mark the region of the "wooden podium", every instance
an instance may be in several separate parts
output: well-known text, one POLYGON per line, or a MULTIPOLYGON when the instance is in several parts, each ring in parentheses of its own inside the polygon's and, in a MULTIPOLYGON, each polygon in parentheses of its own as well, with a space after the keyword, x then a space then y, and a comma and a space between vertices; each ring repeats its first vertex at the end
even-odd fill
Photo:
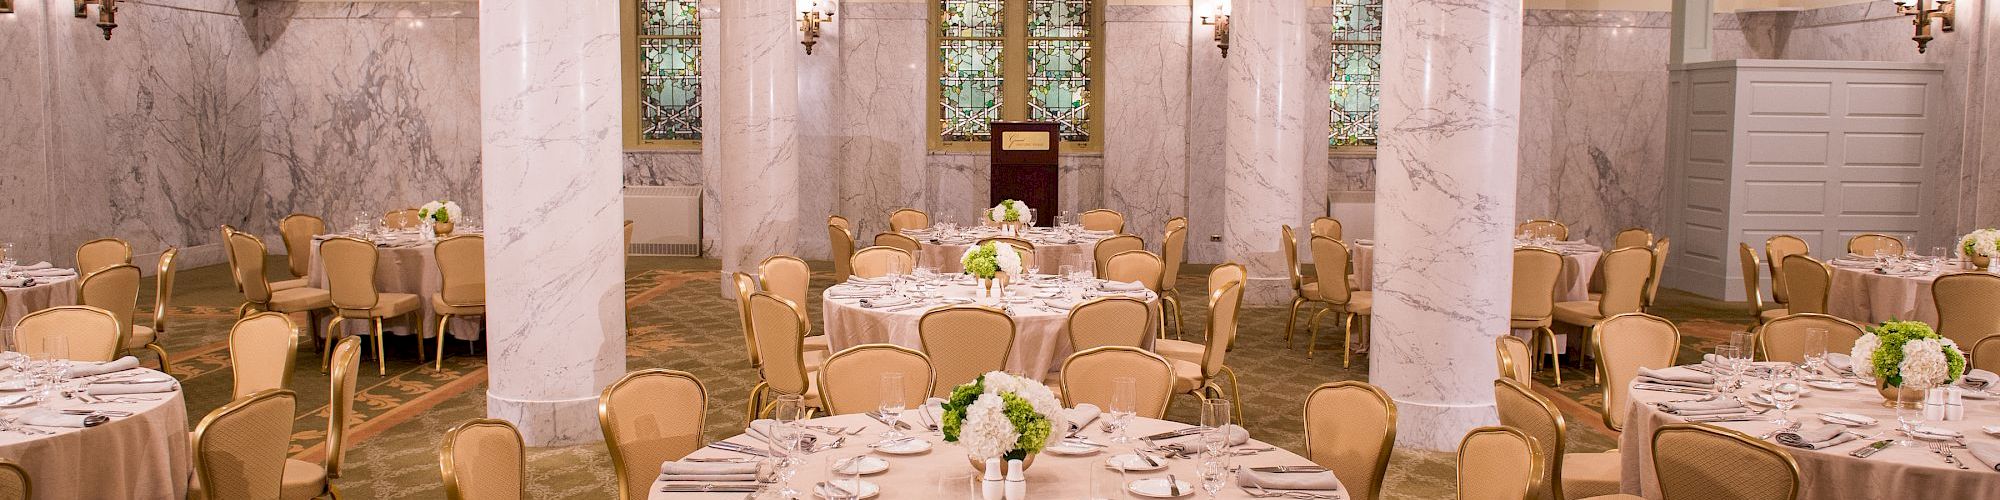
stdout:
POLYGON ((989 199, 988 207, 1009 199, 1022 201, 1035 210, 1035 224, 1039 226, 1051 226, 1055 214, 1059 212, 1059 157, 1060 141, 1057 122, 994 121, 990 125, 992 133, 989 199))

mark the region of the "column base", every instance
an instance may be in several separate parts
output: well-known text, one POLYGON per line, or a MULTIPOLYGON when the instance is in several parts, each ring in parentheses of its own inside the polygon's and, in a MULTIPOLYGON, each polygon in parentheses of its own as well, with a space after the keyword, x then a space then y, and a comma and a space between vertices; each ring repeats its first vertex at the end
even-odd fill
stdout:
POLYGON ((1455 451, 1467 432, 1476 427, 1498 424, 1496 408, 1493 404, 1461 405, 1448 405, 1400 400, 1396 400, 1397 426, 1396 447, 1431 451, 1455 451))
POLYGON ((532 447, 561 446, 603 441, 598 418, 599 398, 595 395, 584 398, 561 400, 520 400, 507 398, 489 391, 487 395, 487 415, 491 418, 506 420, 513 423, 521 433, 525 445, 532 447))

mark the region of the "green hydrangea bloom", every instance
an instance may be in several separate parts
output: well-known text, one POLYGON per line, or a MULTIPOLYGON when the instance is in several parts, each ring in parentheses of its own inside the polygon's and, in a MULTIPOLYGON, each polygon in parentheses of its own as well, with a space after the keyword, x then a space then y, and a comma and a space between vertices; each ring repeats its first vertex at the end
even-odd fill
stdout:
POLYGON ((988 243, 978 246, 974 252, 966 256, 961 262, 966 273, 982 279, 993 279, 999 270, 997 260, 997 251, 993 243, 988 243))
MULTIPOLYGON (((1883 378, 1887 385, 1900 387, 1902 380, 1900 368, 1905 356, 1904 345, 1912 340, 1931 339, 1943 339, 1928 324, 1916 321, 1902 321, 1892 320, 1868 329, 1879 338, 1879 347, 1871 354, 1870 361, 1877 376, 1883 378)), ((1948 367, 1948 382, 1957 380, 1965 371, 1966 360, 1962 352, 1957 349, 1944 349, 1948 367)))

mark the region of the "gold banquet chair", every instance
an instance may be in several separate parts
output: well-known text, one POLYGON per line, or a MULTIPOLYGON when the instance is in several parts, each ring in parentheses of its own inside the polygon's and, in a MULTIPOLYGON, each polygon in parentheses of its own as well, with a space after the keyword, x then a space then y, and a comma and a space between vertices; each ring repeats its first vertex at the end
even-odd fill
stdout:
POLYGON ((116 359, 122 345, 121 324, 112 313, 103 309, 84 305, 53 307, 32 312, 22 317, 15 328, 14 338, 15 350, 31 357, 48 356, 46 339, 57 338, 66 339, 67 359, 88 362, 104 362, 116 359))
POLYGON ((131 263, 133 253, 129 244, 120 239, 107 237, 93 240, 81 244, 75 252, 78 274, 87 275, 114 265, 131 263))
POLYGON ((752 389, 747 402, 745 425, 770 409, 764 401, 770 394, 799 395, 808 409, 821 407, 818 383, 812 368, 806 364, 802 338, 812 329, 801 306, 769 292, 756 292, 748 298, 750 326, 754 334, 760 361, 758 367, 760 380, 752 389))
MULTIPOLYGON (((1107 268, 1103 275, 1104 280, 1120 282, 1136 282, 1158 296, 1164 296, 1160 280, 1165 268, 1163 260, 1153 253, 1143 250, 1130 250, 1114 256, 1107 262, 1107 268)), ((1164 337, 1164 306, 1156 307, 1149 304, 1149 315, 1156 318, 1146 326, 1159 337, 1164 337)))
POLYGON ((1502 426, 1488 426, 1472 429, 1461 441, 1457 457, 1457 499, 1462 500, 1532 500, 1542 478, 1540 457, 1543 453, 1536 441, 1518 429, 1502 426))
POLYGON ((1804 362, 1807 347, 1806 340, 1807 330, 1816 328, 1825 330, 1825 345, 1827 353, 1849 353, 1857 340, 1866 333, 1861 327, 1849 321, 1829 315, 1810 313, 1800 313, 1771 320, 1755 329, 1755 346, 1762 354, 1761 359, 1765 361, 1779 361, 1797 364, 1804 362))
POLYGON ((853 275, 862 278, 874 278, 894 274, 910 274, 915 267, 915 259, 913 254, 898 248, 882 246, 872 246, 861 250, 854 255, 851 268, 853 275))
POLYGON ((891 344, 865 344, 845 349, 827 359, 818 374, 823 406, 827 415, 841 415, 876 411, 883 399, 882 374, 897 373, 902 375, 902 400, 907 408, 920 407, 935 390, 934 370, 929 357, 919 351, 891 344))
POLYGON ((298 285, 287 288, 268 281, 265 274, 265 247, 261 240, 254 235, 238 231, 230 231, 228 237, 233 279, 245 298, 245 303, 237 308, 239 317, 255 311, 271 311, 289 314, 296 313, 308 313, 310 325, 317 326, 317 311, 332 307, 330 291, 303 286, 304 278, 294 280, 298 285))
MULTIPOLYGON (((758 351, 755 331, 752 327, 750 312, 749 298, 759 292, 759 286, 756 279, 745 273, 738 272, 731 274, 734 285, 740 324, 744 334, 746 352, 750 363, 753 368, 759 365, 761 361, 758 351)), ((807 336, 803 341, 804 361, 808 369, 816 369, 824 360, 829 340, 825 335, 807 336)), ((801 302, 792 302, 796 305, 801 302)))
POLYGON ((1134 401, 1137 417, 1163 420, 1176 386, 1175 370, 1168 359, 1135 347, 1121 346, 1101 346, 1076 352, 1067 358, 1062 365, 1061 397, 1065 408, 1087 403, 1109 410, 1115 388, 1114 380, 1121 377, 1134 379, 1134 401))
POLYGON ((1392 399, 1378 387, 1359 381, 1339 381, 1320 385, 1308 394, 1303 409, 1305 457, 1330 471, 1351 491, 1351 500, 1374 500, 1379 497, 1396 433, 1396 406, 1392 399))
MULTIPOLYGON (((1209 295, 1210 320, 1201 359, 1197 362, 1169 358, 1176 378, 1174 389, 1176 393, 1191 394, 1206 399, 1212 394, 1217 397, 1225 395, 1219 381, 1225 376, 1229 384, 1228 399, 1238 402, 1232 406, 1236 421, 1243 421, 1240 386, 1237 374, 1226 363, 1226 356, 1237 333, 1244 283, 1240 281, 1227 284, 1209 295)), ((1230 267, 1236 264, 1223 264, 1230 267)))
POLYGON ((786 299, 803 308, 807 307, 810 284, 810 267, 804 260, 788 255, 774 255, 763 260, 758 267, 758 281, 761 289, 786 299))
POLYGON ((890 231, 899 231, 928 228, 932 225, 929 215, 924 211, 912 208, 901 208, 891 212, 889 219, 890 231))
POLYGON ((520 433, 510 422, 496 419, 481 418, 470 420, 455 427, 446 433, 440 446, 440 465, 442 480, 448 500, 521 500, 526 498, 525 486, 526 476, 525 448, 520 433))
POLYGON ((386 212, 382 220, 383 226, 392 229, 404 229, 418 226, 420 222, 418 216, 418 209, 412 208, 393 210, 386 212))
POLYGON ((1766 307, 1761 295, 1761 264, 1755 250, 1746 243, 1739 243, 1739 261, 1742 280, 1744 284, 1746 301, 1751 317, 1756 324, 1762 324, 1776 318, 1789 315, 1789 311, 1782 307, 1766 307))
POLYGON ((1555 220, 1538 219, 1528 221, 1517 225, 1516 234, 1525 234, 1531 236, 1539 236, 1552 238, 1558 240, 1569 240, 1569 228, 1564 224, 1555 220))
POLYGON ((1654 243, 1654 235, 1647 229, 1640 227, 1632 227, 1621 230, 1614 235, 1611 248, 1640 247, 1652 247, 1654 243))
MULTIPOLYGON (((177 273, 177 263, 178 248, 168 247, 160 256, 155 278, 155 295, 152 307, 152 323, 150 328, 153 334, 153 340, 142 346, 153 351, 161 358, 162 371, 171 374, 170 365, 164 348, 159 342, 167 331, 167 312, 170 306, 177 273)), ((0 302, 0 307, 4 307, 4 302, 0 302)))
POLYGON ((1652 250, 1641 247, 1630 247, 1610 251, 1600 260, 1600 272, 1606 274, 1606 293, 1598 300, 1559 302, 1555 304, 1554 317, 1556 322, 1573 326, 1587 334, 1601 321, 1621 314, 1639 312, 1643 307, 1643 293, 1648 282, 1652 263, 1652 250))
POLYGON ((244 499, 282 499, 284 478, 289 464, 287 459, 295 408, 295 395, 291 390, 270 389, 239 398, 209 413, 197 426, 192 436, 193 479, 188 486, 188 498, 215 500, 244 499))
POLYGON ((1520 430, 1543 446, 1546 453, 1539 457, 1536 498, 1556 500, 1612 494, 1619 490, 1621 478, 1621 454, 1616 450, 1599 453, 1567 453, 1567 425, 1565 417, 1548 399, 1534 392, 1529 383, 1500 378, 1493 383, 1496 408, 1501 425, 1520 430))
POLYGON ((844 282, 851 274, 851 261, 856 249, 856 243, 849 221, 843 217, 836 215, 829 217, 827 229, 829 234, 830 256, 834 266, 834 283, 844 282))
POLYGON ((446 238, 437 242, 433 249, 440 278, 440 290, 430 297, 433 312, 437 315, 436 350, 435 370, 441 370, 444 356, 444 342, 452 319, 456 317, 473 316, 484 317, 485 285, 485 269, 483 236, 478 234, 464 234, 446 238))
POLYGON ((1100 240, 1094 244, 1092 251, 1093 274, 1100 279, 1106 278, 1110 259, 1114 256, 1131 250, 1144 250, 1144 244, 1143 239, 1135 235, 1119 234, 1100 240))
MULTIPOLYGON (((988 372, 1004 371, 1011 356, 1016 336, 1016 326, 1013 318, 1000 310, 982 306, 965 305, 935 308, 922 315, 918 327, 923 353, 928 356, 934 371, 932 397, 945 397, 957 386, 971 381, 988 372)), ((1046 374, 1028 374, 1031 378, 1038 379, 1046 374)))
POLYGON ((1804 254, 1792 254, 1784 257, 1783 269, 1788 295, 1787 310, 1791 313, 1827 313, 1831 282, 1831 268, 1822 262, 1804 254))
MULTIPOLYGON (((1146 327, 1150 314, 1150 309, 1146 302, 1132 297, 1119 295, 1109 295, 1082 302, 1069 311, 1066 324, 1071 351, 1077 352, 1103 346, 1117 346, 1140 347, 1150 333, 1146 327)), ((1184 359, 1199 360, 1199 344, 1173 341, 1193 348, 1184 359)), ((1160 349, 1160 345, 1156 344, 1155 350, 1160 349)))
POLYGON ((1648 311, 1652 308, 1656 300, 1660 286, 1663 280, 1666 262, 1670 255, 1671 238, 1661 238, 1653 246, 1653 265, 1643 297, 1642 308, 1648 311))
POLYGON ((32 480, 23 468, 12 462, 0 459, 0 500, 27 500, 33 498, 32 480))
POLYGON ((1513 251, 1513 269, 1510 323, 1510 329, 1526 329, 1531 331, 1532 347, 1516 362, 1527 362, 1522 368, 1531 374, 1535 366, 1539 363, 1542 347, 1547 346, 1550 354, 1555 360, 1552 365, 1555 383, 1561 385, 1560 352, 1554 349, 1555 337, 1552 327, 1554 319, 1554 291, 1564 264, 1563 258, 1556 252, 1540 248, 1518 248, 1513 251))
MULTIPOLYGON (((420 312, 421 301, 415 294, 378 292, 375 282, 379 255, 375 244, 367 240, 345 236, 328 239, 322 243, 320 252, 323 259, 332 303, 337 313, 329 324, 326 353, 331 351, 331 343, 343 333, 337 326, 342 322, 350 319, 368 321, 373 324, 373 334, 379 375, 386 375, 384 319, 420 312)), ((417 346, 419 362, 424 358, 424 342, 420 332, 411 332, 417 346)))
POLYGON ((1124 233, 1125 217, 1118 211, 1107 209, 1096 209, 1079 213, 1078 222, 1084 229, 1094 231, 1110 231, 1114 233, 1124 233))
POLYGON ((287 254, 290 275, 296 278, 306 277, 310 269, 311 246, 315 236, 326 232, 325 222, 318 217, 306 214, 294 213, 283 218, 279 223, 279 229, 287 254))
POLYGON ((275 389, 290 389, 298 342, 298 330, 288 316, 280 313, 262 312, 237 320, 228 333, 228 353, 232 378, 232 397, 241 398, 261 391, 275 389))
POLYGON ((162 372, 168 370, 168 360, 165 350, 156 341, 156 335, 152 327, 134 324, 134 317, 138 295, 140 272, 137 267, 129 264, 116 264, 102 268, 83 277, 79 286, 78 292, 80 304, 106 310, 119 320, 119 339, 121 352, 139 348, 151 349, 159 358, 162 372))
POLYGON ((1498 373, 1503 377, 1525 384, 1533 384, 1533 372, 1532 363, 1534 359, 1528 343, 1512 335, 1501 335, 1495 340, 1496 359, 1498 366, 1498 373))
POLYGON ((1020 238, 1001 236, 982 238, 976 242, 979 246, 989 243, 1002 243, 1011 245, 1020 256, 1024 268, 1037 267, 1035 256, 1036 246, 1031 242, 1020 238))
POLYGON ((1313 237, 1325 237, 1337 240, 1342 240, 1343 232, 1343 225, 1339 220, 1331 217, 1318 217, 1309 223, 1309 235, 1313 237))
POLYGON ((1354 323, 1357 318, 1365 319, 1372 315, 1372 291, 1352 291, 1347 285, 1346 272, 1350 267, 1350 256, 1347 245, 1335 239, 1315 236, 1311 241, 1317 281, 1307 286, 1308 298, 1325 304, 1324 308, 1314 314, 1306 326, 1311 333, 1308 343, 1307 358, 1311 359, 1315 351, 1319 320, 1326 312, 1334 312, 1336 320, 1341 321, 1343 334, 1343 367, 1350 366, 1353 342, 1354 323))
POLYGON ((886 246, 901 249, 913 256, 921 255, 921 246, 917 240, 903 234, 895 232, 883 232, 877 234, 874 238, 874 246, 886 246))
POLYGON ((1598 323, 1592 330, 1592 346, 1598 367, 1604 378, 1602 384, 1604 407, 1602 415, 1605 426, 1615 431, 1622 430, 1629 400, 1629 384, 1640 368, 1661 369, 1672 367, 1680 345, 1681 334, 1673 323, 1663 318, 1643 313, 1627 313, 1610 317, 1598 323))
POLYGON ((1974 345, 1987 336, 2000 333, 2000 276, 1982 272, 1964 272, 1944 275, 1936 278, 1932 286, 1933 300, 1938 313, 1937 332, 1953 341, 1963 348, 1974 345))
POLYGON ((620 500, 642 500, 648 498, 650 485, 659 474, 660 464, 681 459, 704 445, 702 435, 707 406, 706 389, 699 379, 687 372, 664 369, 646 369, 629 373, 606 388, 600 397, 599 420, 616 474, 620 500))
POLYGON ((1968 353, 1969 358, 1967 363, 1967 367, 1995 371, 2000 371, 2000 334, 1993 334, 1980 339, 1968 353))
POLYGON ((1287 270, 1294 293, 1294 298, 1286 321, 1285 337, 1288 349, 1292 348, 1292 339, 1296 318, 1301 307, 1312 304, 1325 304, 1319 298, 1317 278, 1303 275, 1298 252, 1298 244, 1294 230, 1288 225, 1281 225, 1281 247, 1286 258, 1287 270))
POLYGON ((1662 426, 1652 436, 1653 459, 1663 500, 1792 500, 1798 497, 1801 481, 1799 466, 1791 455, 1774 444, 1728 429, 1706 424, 1676 423, 1662 426))
POLYGON ((1185 262, 1186 250, 1186 234, 1185 219, 1177 218, 1169 221, 1169 226, 1164 236, 1161 256, 1163 265, 1160 281, 1160 288, 1163 311, 1168 307, 1173 308, 1175 337, 1179 338, 1184 334, 1183 321, 1183 312, 1177 291, 1178 275, 1185 262), (1175 220, 1179 221, 1179 227, 1174 227, 1175 220))
POLYGON ((1865 257, 1873 257, 1879 253, 1884 255, 1899 256, 1904 255, 1906 246, 1903 241, 1893 236, 1882 234, 1871 233, 1858 235, 1850 238, 1847 243, 1847 253, 1865 257))
MULTIPOLYGON (((1154 344, 1153 351, 1171 360, 1180 360, 1192 363, 1201 363, 1207 350, 1207 344, 1171 339, 1157 339, 1154 344)), ((1207 292, 1211 297, 1228 285, 1243 283, 1247 276, 1243 267, 1238 264, 1226 263, 1212 268, 1209 275, 1207 292)))
MULTIPOLYGON (((360 365, 361 343, 360 338, 350 337, 340 341, 333 349, 330 383, 327 436, 322 464, 317 465, 289 459, 285 483, 287 491, 308 494, 315 490, 322 491, 318 494, 337 499, 341 496, 329 480, 340 478, 346 452, 351 444, 350 428, 355 418, 353 408, 360 365)), ((293 498, 288 492, 287 499, 293 498)))
POLYGON ((1785 256, 1796 254, 1810 255, 1809 245, 1803 239, 1790 235, 1778 235, 1767 239, 1765 243, 1766 257, 1770 266, 1773 302, 1781 308, 1790 308, 1790 296, 1783 268, 1783 260, 1785 256))

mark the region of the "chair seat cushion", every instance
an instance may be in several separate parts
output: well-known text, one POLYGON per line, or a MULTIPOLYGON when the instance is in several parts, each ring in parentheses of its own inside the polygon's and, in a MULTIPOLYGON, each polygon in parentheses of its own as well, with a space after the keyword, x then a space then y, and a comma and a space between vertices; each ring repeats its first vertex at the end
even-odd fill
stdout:
POLYGON ((1591 326, 1603 318, 1599 315, 1600 307, 1599 303, 1594 301, 1576 301, 1572 302, 1561 302, 1554 304, 1554 320, 1571 325, 1591 326))
POLYGON ((824 352, 830 351, 829 337, 824 335, 816 335, 803 338, 803 348, 805 352, 821 351, 822 360, 825 356, 824 352))
POLYGON ((415 294, 395 293, 378 293, 375 307, 368 310, 341 310, 342 316, 350 319, 387 318, 406 314, 419 310, 421 303, 419 299, 415 294))
POLYGON ((453 306, 445 302, 441 294, 432 294, 431 299, 432 312, 439 315, 446 314, 450 314, 460 316, 478 316, 484 314, 484 305, 453 306))
POLYGON ((801 353, 803 364, 808 372, 815 372, 825 363, 829 356, 828 351, 821 350, 819 351, 809 351, 801 353))
POLYGON ((267 304, 267 308, 273 311, 285 313, 300 312, 331 307, 330 292, 323 289, 302 287, 272 292, 271 299, 267 304))
POLYGON ((1598 453, 1571 453, 1564 456, 1561 474, 1563 496, 1567 498, 1579 498, 1615 494, 1619 492, 1621 479, 1621 453, 1615 450, 1598 453))
POLYGON ((155 341, 157 334, 151 327, 143 325, 133 325, 132 334, 123 347, 127 349, 134 349, 143 347, 155 341))
POLYGON ((1196 363, 1178 359, 1169 359, 1175 378, 1174 393, 1186 393, 1194 391, 1201 386, 1203 375, 1202 366, 1196 363))
POLYGON ((1779 308, 1778 308, 1764 310, 1759 313, 1760 320, 1766 322, 1790 315, 1789 309, 1779 308))
POLYGON ((1315 282, 1309 282, 1302 285, 1300 291, 1300 296, 1307 300, 1316 301, 1321 300, 1319 290, 1319 283, 1315 282))
POLYGON ((1337 304, 1332 306, 1336 311, 1361 315, 1372 315, 1372 291, 1354 291, 1350 293, 1349 301, 1344 304, 1337 304))
POLYGON ((1206 349, 1204 344, 1179 340, 1165 339, 1156 339, 1153 351, 1163 357, 1173 360, 1181 360, 1193 363, 1199 363, 1206 349))
POLYGON ((307 278, 301 278, 272 282, 268 283, 270 290, 274 292, 305 287, 307 284, 307 278))
POLYGON ((1515 329, 1531 329, 1550 326, 1552 325, 1552 317, 1545 317, 1543 318, 1514 318, 1510 319, 1510 328, 1515 329))

